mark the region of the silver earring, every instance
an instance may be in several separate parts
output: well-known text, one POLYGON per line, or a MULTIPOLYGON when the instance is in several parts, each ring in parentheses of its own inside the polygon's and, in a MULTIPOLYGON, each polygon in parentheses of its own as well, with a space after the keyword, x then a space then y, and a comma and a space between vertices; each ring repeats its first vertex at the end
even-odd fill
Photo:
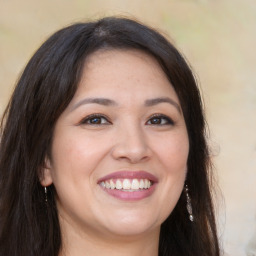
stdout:
POLYGON ((44 187, 45 199, 46 204, 48 200, 47 195, 47 187, 44 187))
POLYGON ((185 190, 187 205, 186 205, 189 216, 189 219, 192 223, 194 220, 194 218, 192 210, 191 199, 188 192, 189 191, 188 186, 189 185, 185 185, 185 190))

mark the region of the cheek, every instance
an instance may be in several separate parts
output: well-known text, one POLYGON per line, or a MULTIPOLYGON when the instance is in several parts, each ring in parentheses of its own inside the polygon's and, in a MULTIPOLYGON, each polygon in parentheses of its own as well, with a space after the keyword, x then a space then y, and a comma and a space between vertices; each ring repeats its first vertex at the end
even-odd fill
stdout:
POLYGON ((82 210, 82 205, 91 204, 90 198, 92 198, 91 189, 95 186, 93 173, 98 166, 100 159, 104 154, 106 150, 102 146, 98 147, 97 139, 91 136, 83 136, 83 134, 78 132, 59 132, 57 136, 54 139, 52 149, 52 157, 53 161, 51 170, 53 183, 56 189, 58 195, 59 209, 67 211, 71 214, 75 215, 75 213, 72 209, 82 210))
POLYGON ((185 132, 179 134, 175 134, 175 136, 170 136, 158 144, 157 151, 159 162, 162 169, 161 197, 158 199, 163 202, 162 205, 163 209, 161 210, 166 214, 165 216, 166 218, 171 213, 175 206, 182 192, 186 176, 187 168, 187 161, 189 149, 189 145, 188 138, 185 132))
POLYGON ((55 178, 65 178, 80 179, 84 176, 88 177, 94 170, 97 166, 100 161, 100 159, 104 157, 107 151, 108 142, 103 144, 97 136, 84 136, 82 132, 67 132, 63 133, 59 132, 57 136, 54 138, 52 150, 53 168, 53 175, 55 178))
POLYGON ((169 138, 166 138, 162 143, 158 145, 158 155, 161 160, 160 160, 171 173, 181 172, 182 170, 186 169, 189 150, 189 144, 188 139, 186 134, 182 135, 178 136, 173 136, 169 138))

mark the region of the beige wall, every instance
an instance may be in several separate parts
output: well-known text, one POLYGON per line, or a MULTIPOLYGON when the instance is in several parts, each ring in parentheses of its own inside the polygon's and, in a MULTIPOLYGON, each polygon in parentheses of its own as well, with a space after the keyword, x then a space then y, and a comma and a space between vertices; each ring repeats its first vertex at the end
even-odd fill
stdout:
POLYGON ((207 115, 211 133, 211 142, 219 182, 224 199, 219 200, 219 219, 220 233, 226 253, 231 256, 256 255, 256 130, 256 0, 250 0, 104 0, 45 0, 41 1, 27 0, 0 0, 0 112, 2 112, 13 89, 13 85, 28 59, 44 39, 56 30, 72 22, 109 15, 118 14, 131 15, 156 27, 169 34, 187 57, 194 68, 200 80, 207 110, 207 115))

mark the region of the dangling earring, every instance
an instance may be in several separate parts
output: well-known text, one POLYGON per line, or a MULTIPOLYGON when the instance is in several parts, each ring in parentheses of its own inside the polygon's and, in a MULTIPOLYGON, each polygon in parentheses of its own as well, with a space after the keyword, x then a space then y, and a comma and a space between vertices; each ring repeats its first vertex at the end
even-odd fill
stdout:
POLYGON ((187 205, 186 205, 189 216, 189 220, 192 222, 194 221, 194 217, 193 215, 191 201, 188 191, 189 191, 188 186, 189 185, 185 185, 185 188, 184 188, 186 196, 187 205))
POLYGON ((46 204, 48 202, 47 191, 47 187, 44 187, 45 199, 46 204))

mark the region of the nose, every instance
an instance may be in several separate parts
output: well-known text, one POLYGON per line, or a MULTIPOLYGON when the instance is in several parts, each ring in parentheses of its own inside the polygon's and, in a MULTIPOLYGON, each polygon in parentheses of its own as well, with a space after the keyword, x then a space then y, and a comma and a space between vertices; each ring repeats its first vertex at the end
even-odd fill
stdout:
POLYGON ((150 158, 152 154, 151 150, 149 146, 148 140, 146 135, 142 128, 137 127, 133 127, 129 126, 131 127, 125 129, 125 128, 119 130, 115 135, 115 140, 114 145, 112 151, 112 155, 115 159, 120 160, 126 161, 133 164, 146 161, 150 158))

